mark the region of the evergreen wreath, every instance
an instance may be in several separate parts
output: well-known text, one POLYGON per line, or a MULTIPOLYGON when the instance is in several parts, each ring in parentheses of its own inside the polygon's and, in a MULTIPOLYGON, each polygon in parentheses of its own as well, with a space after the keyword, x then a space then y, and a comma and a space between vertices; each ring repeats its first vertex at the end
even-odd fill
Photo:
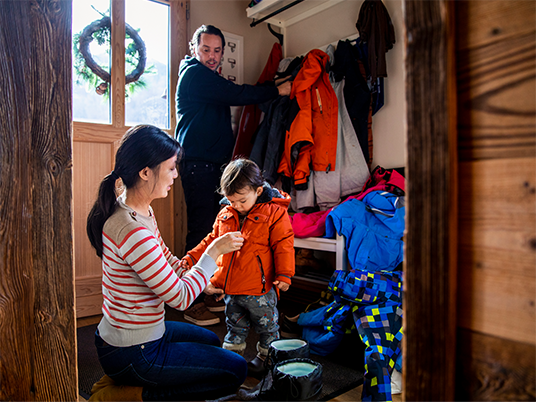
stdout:
MULTIPOLYGON (((111 81, 111 74, 102 68, 93 58, 89 49, 90 43, 95 39, 100 46, 106 43, 111 44, 111 18, 100 13, 104 17, 93 22, 84 28, 81 33, 75 35, 74 38, 75 45, 74 50, 75 61, 74 66, 78 78, 87 82, 90 87, 95 87, 97 94, 109 96, 109 84, 111 81)), ((145 44, 137 31, 128 24, 125 24, 126 37, 131 39, 131 43, 126 46, 125 60, 127 65, 136 66, 132 71, 125 76, 125 84, 129 90, 125 94, 128 98, 128 92, 133 93, 137 88, 146 88, 146 83, 140 78, 145 73, 153 73, 153 66, 146 67, 146 51, 145 44)))

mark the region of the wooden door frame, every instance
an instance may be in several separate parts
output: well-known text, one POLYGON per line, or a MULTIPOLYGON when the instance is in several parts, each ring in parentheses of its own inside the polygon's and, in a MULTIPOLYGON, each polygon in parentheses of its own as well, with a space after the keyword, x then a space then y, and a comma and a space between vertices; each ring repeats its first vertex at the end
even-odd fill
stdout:
MULTIPOLYGON (((455 103, 452 79, 453 54, 450 3, 446 0, 403 0, 404 8, 407 82, 406 87, 407 113, 407 219, 405 261, 404 328, 404 376, 407 380, 403 397, 407 400, 452 400, 454 396, 454 381, 456 250, 456 190, 455 103)), ((18 368, 6 366, 9 361, 2 357, 3 372, 19 373, 4 384, 1 395, 29 395, 31 388, 33 397, 57 395, 55 399, 71 399, 77 387, 76 370, 69 370, 69 374, 52 381, 49 370, 36 370, 29 376, 21 376, 22 371, 18 368), (42 387, 36 390, 31 380, 42 387), (40 377, 46 372, 46 380, 40 377), (26 391, 20 389, 28 384, 26 391)), ((38 286, 31 286, 32 297, 21 307, 27 313, 25 321, 31 328, 46 325, 48 337, 55 333, 51 330, 59 318, 43 314, 46 308, 41 302, 52 294, 53 282, 47 288, 41 280, 38 286)), ((76 349, 71 337, 55 337, 56 350, 64 350, 64 359, 52 354, 47 363, 66 369, 76 367, 76 349), (70 364, 65 365, 65 356, 70 364)), ((41 367, 43 354, 28 353, 43 346, 43 338, 32 338, 32 346, 27 342, 12 342, 9 349, 13 356, 26 356, 30 366, 41 367)), ((63 278, 62 294, 72 294, 74 287, 72 276, 65 275, 65 258, 62 264, 49 264, 47 273, 50 277, 63 278)), ((0 264, 3 282, 28 283, 24 271, 0 264)), ((11 255, 29 255, 25 244, 10 243, 11 255)), ((60 219, 56 224, 56 232, 72 233, 72 223, 60 219)), ((50 133, 49 142, 62 141, 66 131, 56 129, 50 133)), ((61 328, 69 327, 70 334, 74 332, 73 313, 70 309, 69 318, 61 324, 61 328)), ((19 321, 22 310, 7 316, 4 309, 4 320, 19 321)), ((62 178, 69 181, 70 165, 61 165, 62 178)), ((70 49, 64 48, 57 56, 70 61, 70 49)), ((37 226, 41 218, 35 215, 23 218, 37 226)), ((40 183, 40 177, 29 178, 29 188, 40 183)), ((30 272, 41 278, 43 265, 30 272)), ((21 330, 19 339, 26 339, 27 329, 20 325, 21 330)), ((22 91, 16 96, 21 102, 26 102, 26 93, 22 91)), ((55 259, 58 254, 57 249, 50 249, 47 254, 55 259)), ((14 335, 15 329, 5 327, 3 334, 14 335)), ((12 166, 28 163, 26 160, 14 160, 12 166)), ((62 211, 66 216, 72 214, 72 206, 62 211)), ((65 29, 57 35, 67 35, 71 30, 65 29)), ((37 16, 28 13, 26 22, 37 16)), ((48 213, 42 204, 39 214, 48 213)), ((66 108, 63 113, 70 116, 70 108, 66 108)), ((58 177, 57 170, 49 176, 58 177)), ((37 233, 35 245, 41 237, 37 233)), ((50 64, 55 56, 51 53, 50 64)), ((26 126, 21 133, 30 129, 26 126)), ((22 13, 18 18, 24 20, 22 13)))
POLYGON ((406 201, 406 229, 404 283, 404 339, 403 348, 404 400, 454 400, 455 392, 457 221, 457 155, 456 98, 454 44, 454 1, 403 0, 403 8, 405 28, 405 51, 407 124, 406 201))

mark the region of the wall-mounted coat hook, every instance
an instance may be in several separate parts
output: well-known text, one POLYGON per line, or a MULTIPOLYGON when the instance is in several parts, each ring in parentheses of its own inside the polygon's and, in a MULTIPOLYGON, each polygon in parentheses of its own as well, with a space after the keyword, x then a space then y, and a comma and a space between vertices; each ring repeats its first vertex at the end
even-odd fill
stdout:
POLYGON ((284 36, 282 34, 275 32, 271 26, 272 25, 268 23, 267 25, 269 30, 278 40, 281 46, 283 46, 283 38, 284 36))

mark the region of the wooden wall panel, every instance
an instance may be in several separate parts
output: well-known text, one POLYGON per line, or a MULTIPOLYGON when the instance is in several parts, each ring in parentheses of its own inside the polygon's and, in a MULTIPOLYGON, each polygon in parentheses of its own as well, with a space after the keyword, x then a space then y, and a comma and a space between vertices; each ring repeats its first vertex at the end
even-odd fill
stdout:
POLYGON ((0 401, 77 401, 78 388, 74 296, 72 205, 71 68, 71 1, 31 1, 4 0, 0 2, 0 91, 2 98, 0 109, 0 338, 0 401))
POLYGON ((534 157, 536 142, 535 130, 536 124, 536 97, 534 91, 536 80, 534 72, 536 67, 535 26, 534 21, 536 1, 488 1, 484 3, 476 1, 467 1, 457 2, 457 14, 458 26, 465 29, 458 32, 457 43, 457 74, 459 117, 459 156, 463 160, 494 158, 534 157))
POLYGON ((459 201, 458 335, 456 395, 461 400, 535 400, 536 332, 536 66, 536 2, 521 1, 456 1, 457 39, 457 64, 460 196, 459 201))
POLYGON ((536 394, 536 378, 534 368, 534 363, 536 359, 536 345, 514 342, 505 342, 504 339, 459 328, 457 342, 458 346, 457 353, 458 362, 456 400, 465 401, 533 401, 536 394))
POLYGON ((74 142, 73 147, 73 194, 74 212, 73 216, 75 235, 75 264, 77 281, 80 278, 89 276, 100 275, 101 271, 101 260, 97 256, 88 239, 86 233, 86 227, 87 217, 97 197, 99 185, 101 181, 113 168, 112 162, 113 158, 113 143, 98 143, 74 142))

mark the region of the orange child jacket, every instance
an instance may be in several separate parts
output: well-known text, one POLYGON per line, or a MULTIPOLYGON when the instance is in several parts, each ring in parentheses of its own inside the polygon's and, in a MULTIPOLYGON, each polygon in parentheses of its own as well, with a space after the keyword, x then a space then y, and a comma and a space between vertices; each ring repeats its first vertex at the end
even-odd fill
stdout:
POLYGON ((221 210, 216 219, 212 232, 203 239, 199 245, 186 254, 192 267, 213 240, 226 233, 240 230, 244 238, 244 244, 240 250, 220 256, 217 261, 218 269, 210 280, 214 286, 223 289, 226 294, 233 295, 246 295, 259 296, 267 293, 272 287, 275 280, 281 281, 290 284, 295 271, 294 242, 294 234, 287 210, 290 203, 290 196, 284 192, 280 192, 265 185, 263 193, 259 197, 255 205, 244 220, 241 230, 239 226, 239 216, 235 209, 228 205, 221 210), (276 198, 280 196, 285 198, 276 198))
POLYGON ((316 171, 335 171, 336 159, 338 123, 338 101, 326 71, 326 65, 329 61, 329 56, 318 48, 309 52, 303 60, 301 68, 292 84, 291 99, 296 98, 300 110, 294 119, 286 135, 283 155, 277 172, 289 177, 293 177, 295 185, 305 184, 310 173, 310 166, 316 171), (301 146, 298 157, 294 162, 292 159, 292 149, 295 145, 301 146))

